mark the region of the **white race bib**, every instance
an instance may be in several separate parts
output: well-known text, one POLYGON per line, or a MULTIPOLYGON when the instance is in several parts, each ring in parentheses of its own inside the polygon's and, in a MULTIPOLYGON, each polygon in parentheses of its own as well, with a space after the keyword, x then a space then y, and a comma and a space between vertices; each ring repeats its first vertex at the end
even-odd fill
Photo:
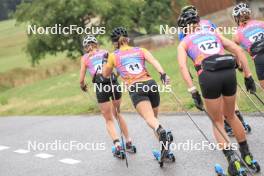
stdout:
POLYGON ((137 62, 135 63, 130 63, 126 65, 126 70, 131 74, 138 74, 142 72, 143 68, 141 64, 142 63, 137 62))
POLYGON ((102 64, 98 64, 94 66, 95 70, 97 70, 97 73, 101 74, 102 72, 102 64))
POLYGON ((258 42, 256 41, 264 40, 264 32, 259 32, 249 37, 249 40, 253 43, 258 42))
POLYGON ((205 54, 211 55, 219 53, 221 48, 220 49, 220 44, 216 42, 218 41, 212 40, 208 40, 203 42, 202 42, 198 44, 199 50, 201 51, 205 54))

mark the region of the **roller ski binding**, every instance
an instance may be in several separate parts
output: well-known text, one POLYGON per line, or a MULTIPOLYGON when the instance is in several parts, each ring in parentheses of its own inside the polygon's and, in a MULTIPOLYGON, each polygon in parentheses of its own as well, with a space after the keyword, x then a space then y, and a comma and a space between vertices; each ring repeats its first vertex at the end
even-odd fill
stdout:
POLYGON ((162 167, 163 167, 164 162, 170 162, 168 161, 175 162, 175 158, 174 154, 169 150, 171 142, 172 144, 173 138, 172 133, 170 131, 166 132, 167 131, 163 130, 160 133, 160 142, 164 142, 163 143, 161 146, 161 151, 155 150, 152 151, 154 157, 159 163, 161 168, 162 167))
POLYGON ((229 124, 225 121, 224 122, 224 126, 225 130, 229 137, 230 137, 234 136, 233 131, 229 124))
POLYGON ((117 146, 113 146, 112 149, 113 156, 118 158, 121 159, 125 159, 126 158, 126 154, 124 148, 119 145, 117 146))
POLYGON ((137 151, 136 146, 131 143, 133 142, 126 142, 125 148, 126 146, 126 151, 130 153, 136 153, 137 151))
POLYGON ((253 157, 250 153, 248 154, 247 154, 243 156, 242 157, 244 161, 251 170, 251 171, 255 173, 259 173, 261 169, 259 164, 255 159, 254 161, 253 157))
POLYGON ((216 164, 215 167, 215 171, 217 175, 218 176, 247 176, 247 173, 245 169, 241 164, 240 161, 233 156, 232 155, 230 162, 229 160, 229 165, 227 171, 227 173, 224 172, 224 170, 220 164, 216 164))
POLYGON ((243 125, 246 132, 247 133, 251 133, 251 129, 252 130, 250 125, 247 123, 246 122, 242 122, 243 125))

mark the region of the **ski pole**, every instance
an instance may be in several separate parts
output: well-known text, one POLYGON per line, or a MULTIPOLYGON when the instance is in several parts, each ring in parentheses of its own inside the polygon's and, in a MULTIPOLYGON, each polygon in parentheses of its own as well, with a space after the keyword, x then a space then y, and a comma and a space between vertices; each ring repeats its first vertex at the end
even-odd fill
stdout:
POLYGON ((254 92, 251 94, 255 95, 256 98, 260 101, 262 105, 264 105, 264 101, 254 92))
POLYGON ((182 104, 180 100, 172 90, 171 93, 177 102, 182 108, 185 113, 193 123, 199 132, 201 133, 205 140, 209 142, 209 144, 213 144, 206 135, 196 122, 194 120, 191 116, 189 112, 185 109, 184 105, 182 104))
MULTIPOLYGON (((123 136, 123 132, 121 127, 120 118, 119 110, 114 104, 114 108, 116 112, 117 116, 117 120, 119 129, 120 129, 120 134, 122 146, 123 149, 125 154, 126 167, 128 168, 128 163, 126 151, 124 140, 123 136)), ((114 102, 116 99, 115 95, 114 88, 112 80, 112 74, 110 77, 110 81, 112 92, 114 102)))
POLYGON ((238 84, 239 88, 243 91, 242 92, 246 93, 245 94, 252 103, 256 109, 264 119, 264 114, 263 113, 258 107, 254 101, 242 87, 238 82, 238 84))

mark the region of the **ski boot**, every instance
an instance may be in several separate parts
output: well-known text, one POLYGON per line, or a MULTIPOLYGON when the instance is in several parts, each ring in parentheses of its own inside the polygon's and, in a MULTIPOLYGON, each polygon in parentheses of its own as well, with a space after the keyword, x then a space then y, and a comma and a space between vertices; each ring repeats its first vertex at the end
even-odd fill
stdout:
POLYGON ((224 126, 225 130, 229 137, 230 137, 234 136, 232 128, 230 126, 226 121, 225 119, 224 124, 224 126))
POLYGON ((244 161, 251 170, 255 173, 259 173, 261 169, 259 164, 255 159, 254 161, 253 157, 251 153, 249 153, 245 155, 242 155, 242 157, 244 161))
POLYGON ((137 152, 135 144, 134 146, 130 140, 128 143, 127 141, 125 147, 126 145, 126 151, 130 153, 136 153, 137 152))
POLYGON ((244 122, 242 122, 243 125, 246 132, 247 133, 251 133, 251 127, 248 123, 244 122))
POLYGON ((163 166, 164 161, 170 161, 175 162, 175 158, 174 154, 169 150, 171 142, 172 144, 173 138, 172 133, 169 131, 167 132, 164 130, 160 132, 160 142, 164 142, 161 145, 161 151, 155 150, 152 151, 153 154, 156 160, 159 162, 161 168, 163 166))
POLYGON ((126 157, 126 155, 124 149, 119 145, 117 146, 112 146, 112 150, 113 156, 121 159, 125 159, 126 157))
POLYGON ((242 124, 246 132, 246 133, 250 133, 251 131, 251 126, 246 122, 245 121, 241 113, 239 112, 241 111, 236 110, 235 113, 237 117, 238 117, 242 124))
POLYGON ((230 155, 229 165, 227 171, 227 175, 230 176, 247 176, 247 173, 244 167, 241 165, 240 160, 239 160, 234 156, 236 155, 232 155, 231 157, 230 155))

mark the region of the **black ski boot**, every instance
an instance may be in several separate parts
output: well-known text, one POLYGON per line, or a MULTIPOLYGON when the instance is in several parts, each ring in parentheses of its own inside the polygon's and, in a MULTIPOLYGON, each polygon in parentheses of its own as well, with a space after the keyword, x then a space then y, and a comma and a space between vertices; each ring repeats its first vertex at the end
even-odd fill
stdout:
POLYGON ((225 130, 229 137, 230 135, 230 137, 234 136, 233 131, 231 127, 227 122, 228 121, 224 120, 224 126, 225 130))
POLYGON ((131 141, 127 142, 126 143, 126 151, 130 153, 136 153, 137 152, 135 144, 134 146, 131 141))
POLYGON ((113 156, 121 159, 125 159, 126 158, 126 154, 124 148, 119 144, 115 144, 120 142, 119 139, 117 139, 113 141, 114 145, 113 147, 112 145, 112 152, 113 156))
POLYGON ((241 143, 240 142, 240 147, 239 151, 240 149, 241 156, 244 161, 251 170, 255 173, 259 173, 261 169, 259 163, 255 160, 253 159, 253 155, 250 153, 247 142, 246 141, 241 143))
POLYGON ((160 149, 160 155, 154 152, 153 153, 156 159, 159 161, 160 167, 163 167, 164 160, 169 158, 170 159, 173 161, 175 161, 175 157, 174 156, 170 150, 170 145, 173 140, 173 137, 171 132, 166 132, 166 130, 162 128, 161 124, 156 131, 159 137, 161 151, 160 149))
POLYGON ((234 151, 232 149, 228 148, 228 149, 223 150, 223 152, 226 158, 227 158, 228 164, 227 174, 223 174, 223 175, 232 176, 247 176, 246 170, 244 168, 241 164, 239 159, 237 159, 237 158, 234 151))
POLYGON ((235 113, 241 122, 246 132, 249 133, 251 132, 251 126, 246 122, 245 121, 241 113, 239 112, 241 111, 236 110, 235 113))

